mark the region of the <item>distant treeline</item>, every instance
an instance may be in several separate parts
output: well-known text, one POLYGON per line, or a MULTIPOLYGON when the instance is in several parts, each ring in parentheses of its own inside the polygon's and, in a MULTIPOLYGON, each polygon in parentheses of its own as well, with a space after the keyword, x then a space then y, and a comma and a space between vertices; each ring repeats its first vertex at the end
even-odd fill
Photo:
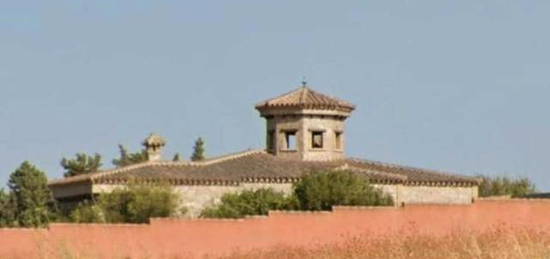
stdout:
POLYGON ((494 177, 484 176, 479 176, 482 180, 479 186, 479 197, 499 196, 503 196, 508 195, 515 198, 519 197, 523 197, 532 194, 536 192, 536 188, 535 184, 525 177, 521 178, 515 178, 499 176, 494 177))

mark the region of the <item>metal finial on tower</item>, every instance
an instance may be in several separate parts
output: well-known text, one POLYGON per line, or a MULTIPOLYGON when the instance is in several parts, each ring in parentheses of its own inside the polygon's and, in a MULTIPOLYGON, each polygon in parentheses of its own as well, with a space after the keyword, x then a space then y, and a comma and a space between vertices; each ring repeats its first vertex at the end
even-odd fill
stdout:
POLYGON ((302 87, 306 87, 307 85, 306 77, 304 76, 303 75, 302 80, 301 84, 302 82, 302 87))

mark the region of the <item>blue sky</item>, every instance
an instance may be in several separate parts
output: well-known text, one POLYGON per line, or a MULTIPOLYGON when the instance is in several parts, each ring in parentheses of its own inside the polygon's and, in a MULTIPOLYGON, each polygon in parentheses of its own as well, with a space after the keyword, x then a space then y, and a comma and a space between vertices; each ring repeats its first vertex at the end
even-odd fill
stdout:
POLYGON ((550 89, 550 66, 549 1, 474 0, 452 1, 242 1, 90 1, 0 1, 0 186, 6 182, 9 174, 24 160, 29 160, 55 178, 62 175, 59 160, 79 152, 103 154, 106 169, 121 143, 136 151, 141 141, 152 131, 168 138, 167 159, 178 151, 188 158, 194 139, 201 135, 206 141, 208 156, 264 147, 264 124, 253 107, 256 102, 297 88, 304 75, 313 89, 349 100, 359 107, 348 122, 348 152, 350 156, 469 174, 528 176, 543 190, 550 191, 550 122, 548 118, 550 89))

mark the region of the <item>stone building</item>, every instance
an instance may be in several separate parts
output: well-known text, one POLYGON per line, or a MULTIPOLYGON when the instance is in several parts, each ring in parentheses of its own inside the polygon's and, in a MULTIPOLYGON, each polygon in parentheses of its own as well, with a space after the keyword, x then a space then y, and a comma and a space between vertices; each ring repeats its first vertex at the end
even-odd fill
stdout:
POLYGON ((162 137, 152 134, 143 143, 150 160, 139 164, 51 181, 49 185, 53 192, 55 198, 61 202, 76 202, 126 184, 129 179, 147 182, 166 181, 173 185, 182 195, 183 205, 189 209, 190 216, 196 216, 204 207, 216 202, 224 193, 267 187, 288 193, 292 192, 292 184, 300 179, 304 174, 318 170, 347 170, 366 175, 373 184, 392 196, 397 205, 425 203, 436 204, 469 204, 477 198, 478 180, 474 178, 435 171, 348 157, 345 152, 346 142, 346 134, 345 121, 356 107, 351 103, 319 93, 304 85, 297 90, 260 103, 255 107, 266 121, 266 148, 261 150, 252 150, 199 161, 170 161, 162 160, 162 150, 166 142, 162 137))

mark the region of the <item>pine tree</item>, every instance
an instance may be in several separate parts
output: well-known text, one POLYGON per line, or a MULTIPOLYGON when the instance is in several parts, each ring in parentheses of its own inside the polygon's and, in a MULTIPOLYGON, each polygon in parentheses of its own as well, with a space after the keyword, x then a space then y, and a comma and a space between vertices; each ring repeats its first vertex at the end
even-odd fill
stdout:
POLYGON ((128 153, 127 149, 122 145, 119 145, 120 157, 119 159, 113 159, 112 163, 117 167, 122 167, 130 165, 148 161, 148 155, 145 149, 138 152, 134 153, 128 153))
POLYGON ((0 228, 5 227, 9 227, 13 225, 14 221, 15 212, 15 208, 13 198, 13 196, 9 194, 4 192, 4 189, 0 189, 0 228))
POLYGON ((96 153, 93 157, 83 153, 77 153, 75 159, 69 159, 63 158, 61 161, 61 165, 65 170, 64 176, 67 177, 83 174, 95 172, 102 166, 101 160, 101 156, 96 153))
POLYGON ((24 161, 11 175, 8 183, 15 206, 15 215, 14 219, 16 224, 20 227, 43 227, 48 225, 50 212, 49 210, 54 202, 51 192, 47 185, 47 178, 44 172, 41 171, 27 161, 24 161))
POLYGON ((205 148, 204 146, 205 144, 201 137, 199 137, 196 141, 194 146, 193 149, 193 153, 191 157, 191 160, 194 161, 199 161, 205 159, 205 148))
POLYGON ((182 160, 180 154, 178 153, 176 153, 173 158, 173 161, 176 162, 181 161, 182 160))

